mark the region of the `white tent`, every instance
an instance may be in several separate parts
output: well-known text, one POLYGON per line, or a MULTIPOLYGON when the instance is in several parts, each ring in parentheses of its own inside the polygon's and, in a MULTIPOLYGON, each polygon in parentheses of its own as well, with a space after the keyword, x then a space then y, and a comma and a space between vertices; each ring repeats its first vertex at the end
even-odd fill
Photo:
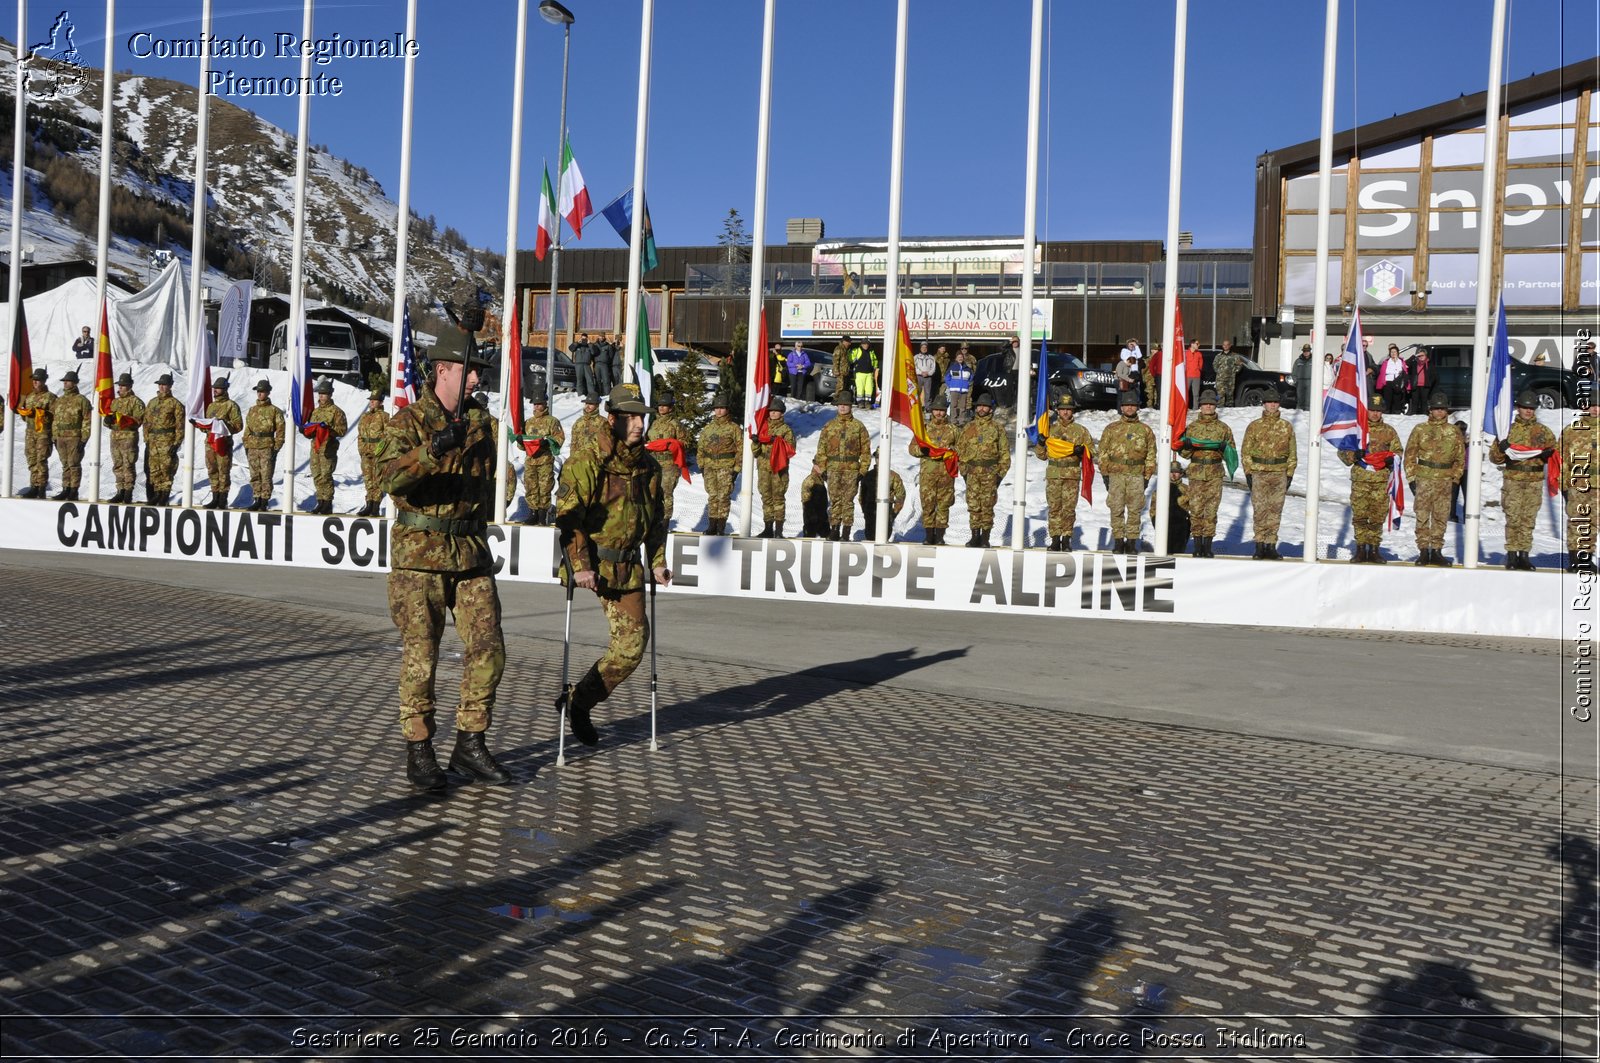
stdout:
MULTIPOLYGON (((113 363, 165 364, 182 369, 190 363, 188 297, 179 262, 174 261, 143 291, 130 295, 111 285, 107 285, 108 323, 113 363)), ((94 337, 98 337, 99 315, 94 278, 75 278, 56 288, 25 299, 31 353, 34 364, 70 359, 72 345, 86 324, 94 337)), ((0 342, 9 352, 12 316, 9 303, 0 303, 0 342)))

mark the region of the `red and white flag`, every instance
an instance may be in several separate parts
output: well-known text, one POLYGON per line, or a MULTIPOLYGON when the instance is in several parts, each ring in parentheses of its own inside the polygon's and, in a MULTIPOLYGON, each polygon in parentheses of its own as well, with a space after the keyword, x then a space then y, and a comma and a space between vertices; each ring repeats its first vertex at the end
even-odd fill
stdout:
POLYGON ((772 375, 768 343, 768 335, 764 310, 759 316, 758 334, 753 357, 756 381, 747 413, 746 423, 747 431, 752 439, 762 443, 769 442, 768 413, 772 375))
POLYGON ((1168 421, 1171 437, 1171 444, 1174 449, 1178 448, 1187 425, 1188 409, 1187 390, 1187 377, 1184 330, 1181 315, 1181 307, 1175 295, 1174 339, 1171 349, 1163 354, 1163 359, 1172 358, 1168 384, 1168 421))
MULTIPOLYGON (((1547 494, 1552 497, 1559 493, 1561 466, 1560 449, 1552 449, 1545 467, 1547 494)), ((1529 447, 1519 444, 1509 444, 1503 449, 1508 461, 1525 461, 1539 458, 1547 452, 1543 448, 1529 447)))

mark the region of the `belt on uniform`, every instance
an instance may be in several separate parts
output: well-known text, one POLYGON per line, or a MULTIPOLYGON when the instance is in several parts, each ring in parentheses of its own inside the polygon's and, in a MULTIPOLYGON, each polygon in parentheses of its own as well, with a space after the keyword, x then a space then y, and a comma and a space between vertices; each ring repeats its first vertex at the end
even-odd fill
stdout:
POLYGON ((1454 463, 1445 462, 1443 463, 1430 461, 1418 458, 1417 463, 1425 467, 1435 469, 1450 469, 1454 468, 1454 463))
POLYGON ((1081 460, 1075 457, 1070 458, 1054 458, 1048 459, 1048 465, 1055 467, 1076 466, 1081 466, 1081 460))
POLYGON ((639 564, 639 556, 637 552, 621 551, 602 546, 596 545, 595 550, 597 556, 600 560, 615 563, 639 564))
POLYGON ((1252 462, 1256 464, 1267 464, 1271 465, 1280 464, 1286 464, 1288 458, 1284 457, 1269 457, 1251 456, 1252 462))
POLYGON ((997 463, 997 459, 969 459, 960 463, 967 468, 987 468, 994 467, 997 463))
POLYGON ((487 524, 482 520, 457 519, 441 518, 411 511, 401 510, 396 513, 395 521, 398 525, 416 528, 423 531, 429 531, 458 536, 481 536, 486 534, 487 524))
POLYGON ((172 430, 152 430, 146 429, 145 434, 147 439, 166 438, 176 438, 176 432, 172 430))
POLYGON ((271 432, 265 433, 246 433, 246 439, 271 440, 275 438, 275 433, 271 432))
POLYGON ((1223 459, 1219 456, 1215 456, 1209 453, 1203 452, 1197 452, 1190 459, 1192 464, 1200 464, 1204 465, 1215 464, 1220 464, 1223 459))
POLYGON ((1113 473, 1124 474, 1143 475, 1143 464, 1107 463, 1102 463, 1102 471, 1109 475, 1113 473))

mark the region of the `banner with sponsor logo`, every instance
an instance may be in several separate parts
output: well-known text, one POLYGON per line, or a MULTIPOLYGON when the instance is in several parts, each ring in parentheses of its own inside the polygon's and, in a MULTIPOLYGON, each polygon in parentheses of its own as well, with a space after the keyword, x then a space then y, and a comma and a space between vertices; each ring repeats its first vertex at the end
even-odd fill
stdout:
MULTIPOLYGON (((1021 300, 1016 298, 911 298, 902 300, 913 340, 925 335, 943 338, 959 337, 996 338, 1017 335, 1021 300)), ((845 335, 860 337, 882 336, 884 329, 884 300, 878 299, 841 298, 837 299, 784 299, 781 314, 781 337, 786 339, 835 338, 845 335)), ((1053 299, 1037 297, 1033 303, 1032 322, 1034 339, 1050 339, 1053 319, 1053 299)))

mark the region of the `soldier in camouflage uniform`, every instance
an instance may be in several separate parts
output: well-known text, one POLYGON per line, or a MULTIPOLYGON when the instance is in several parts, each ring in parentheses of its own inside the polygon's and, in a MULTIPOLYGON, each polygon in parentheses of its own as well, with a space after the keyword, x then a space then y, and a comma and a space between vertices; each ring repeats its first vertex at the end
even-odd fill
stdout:
POLYGON ((1161 401, 1156 382, 1161 379, 1160 372, 1165 370, 1161 342, 1152 343, 1151 351, 1141 367, 1141 377, 1144 388, 1146 405, 1152 408, 1159 409, 1161 401))
POLYGON ((337 463, 340 444, 349 427, 346 415, 332 400, 333 386, 331 381, 324 378, 315 386, 319 400, 302 432, 312 441, 310 459, 310 468, 317 501, 312 514, 331 515, 334 489, 333 476, 337 463))
POLYGON ((1046 475, 1047 527, 1050 538, 1049 549, 1054 551, 1071 550, 1076 521, 1076 511, 1082 488, 1083 463, 1095 461, 1095 447, 1092 435, 1082 426, 1075 423, 1075 411, 1072 396, 1064 389, 1058 396, 1055 403, 1056 413, 1049 423, 1047 437, 1042 437, 1034 449, 1035 456, 1047 462, 1046 475), (1068 453, 1051 457, 1047 440, 1058 440, 1058 451, 1063 447, 1070 448, 1068 453))
MULTIPOLYGON (((943 457, 933 458, 927 448, 913 438, 908 446, 911 456, 921 459, 918 470, 919 488, 925 533, 925 543, 942 546, 949 519, 949 511, 954 502, 955 477, 949 472, 943 457)), ((935 447, 954 451, 959 432, 948 420, 948 398, 939 393, 931 405, 931 416, 925 427, 927 442, 935 447)))
POLYGON ((110 412, 103 417, 103 424, 111 430, 110 449, 117 492, 110 501, 114 503, 132 503, 139 449, 139 430, 146 412, 145 402, 132 393, 133 376, 125 372, 117 379, 116 396, 111 403, 110 412))
POLYGON ((611 633, 607 650, 575 685, 557 699, 558 711, 565 705, 573 735, 587 746, 597 745, 599 736, 591 720, 591 709, 606 698, 637 668, 649 643, 650 631, 645 609, 645 569, 640 559, 643 545, 654 583, 670 584, 665 554, 667 534, 662 497, 663 467, 644 450, 644 421, 649 411, 636 385, 624 384, 608 395, 608 433, 598 450, 568 460, 563 466, 557 496, 555 522, 574 585, 597 593, 611 633))
POLYGON ((658 383, 655 390, 660 393, 655 396, 656 414, 646 436, 647 451, 661 467, 664 514, 664 523, 670 531, 676 488, 682 477, 670 449, 664 445, 658 449, 648 448, 649 444, 664 440, 675 440, 684 448, 686 456, 692 440, 684 426, 674 415, 675 401, 670 391, 658 383))
POLYGON ((871 467, 873 458, 870 436, 866 427, 853 416, 854 394, 849 388, 840 386, 833 397, 837 415, 821 429, 814 458, 813 475, 821 478, 826 487, 829 499, 829 539, 842 542, 850 539, 860 478, 871 467))
POLYGON ((48 460, 52 450, 50 412, 56 396, 47 387, 48 373, 43 367, 32 370, 32 389, 20 398, 16 412, 17 417, 26 425, 25 455, 30 477, 29 487, 17 493, 19 498, 44 498, 47 492, 48 478, 48 460))
POLYGON ((1557 439, 1552 430, 1536 419, 1537 399, 1531 391, 1525 391, 1517 396, 1515 417, 1504 440, 1495 440, 1489 451, 1490 462, 1502 467, 1502 508, 1505 515, 1507 558, 1505 568, 1527 571, 1535 570, 1527 555, 1532 545, 1532 532, 1546 489, 1546 465, 1556 451, 1557 439), (1507 446, 1540 451, 1537 455, 1516 459, 1508 458, 1507 446))
POLYGON ((1453 491, 1465 472, 1466 448, 1462 433, 1448 422, 1449 402, 1443 392, 1435 392, 1429 402, 1428 419, 1413 428, 1406 442, 1404 453, 1405 475, 1410 484, 1415 522, 1415 536, 1419 551, 1417 564, 1450 567, 1452 561, 1441 552, 1450 515, 1453 491))
POLYGON ((731 500, 742 457, 742 430, 728 416, 729 398, 719 390, 712 399, 712 418, 702 429, 696 443, 697 460, 701 470, 707 497, 708 526, 707 535, 725 534, 731 500))
POLYGON ((960 470, 966 481, 966 496, 971 534, 965 546, 990 546, 989 539, 993 527, 998 485, 1009 471, 1011 453, 1005 433, 993 419, 994 401, 992 394, 983 391, 975 399, 975 417, 962 430, 957 442, 960 470))
POLYGON ((1243 366, 1243 357, 1233 351, 1231 340, 1224 340, 1220 352, 1213 359, 1213 369, 1219 401, 1219 408, 1226 407, 1232 404, 1238 370, 1243 366))
POLYGON ((177 453, 185 419, 183 404, 171 394, 172 380, 170 373, 163 373, 157 380, 157 396, 147 404, 143 426, 145 450, 147 500, 152 504, 165 505, 169 501, 175 472, 177 468, 177 453))
POLYGON ((574 421, 570 435, 571 442, 566 452, 566 456, 569 460, 578 457, 591 450, 599 450, 601 441, 610 433, 606 418, 598 413, 600 400, 598 395, 592 394, 585 395, 583 413, 574 421))
POLYGON ((1118 420, 1109 424, 1103 432, 1098 447, 1100 470, 1106 485, 1114 552, 1135 556, 1139 549, 1143 499, 1148 479, 1153 475, 1156 467, 1157 445, 1153 431, 1138 418, 1139 405, 1136 395, 1126 394, 1121 397, 1118 420))
POLYGON ((1273 393, 1263 401, 1261 416, 1246 427, 1241 449, 1241 462, 1251 494, 1255 559, 1281 560, 1277 545, 1283 505, 1289 483, 1293 480, 1297 466, 1297 447, 1293 426, 1281 417, 1278 397, 1273 393))
POLYGON ((1584 412, 1562 431, 1558 445, 1561 458, 1561 485, 1567 509, 1568 571, 1595 571, 1596 522, 1600 515, 1596 508, 1600 500, 1600 484, 1596 478, 1597 464, 1600 460, 1600 394, 1594 381, 1589 381, 1584 412))
MULTIPOLYGON (((1188 490, 1184 469, 1175 459, 1170 466, 1167 489, 1170 499, 1166 542, 1156 544, 1156 551, 1166 556, 1172 556, 1181 550, 1188 542, 1191 532, 1188 490)), ((1158 484, 1156 491, 1152 492, 1149 510, 1149 516, 1152 526, 1156 524, 1159 492, 1164 488, 1158 484)))
POLYGON ((1380 552, 1382 538, 1388 522, 1390 500, 1388 491, 1389 471, 1396 463, 1403 462, 1403 446, 1396 430, 1383 419, 1384 404, 1381 394, 1374 390, 1369 396, 1368 443, 1365 450, 1337 450, 1340 460, 1351 469, 1351 506, 1356 548, 1352 563, 1386 563, 1380 552), (1382 458, 1373 457, 1379 454, 1389 455, 1382 458))
POLYGON ((1195 541, 1193 556, 1200 558, 1214 557, 1213 542, 1223 482, 1227 476, 1225 465, 1227 449, 1235 446, 1231 428, 1216 416, 1217 396, 1213 390, 1205 389, 1198 397, 1199 414, 1190 421, 1180 440, 1179 453, 1191 462, 1187 468, 1188 486, 1184 499, 1191 523, 1191 533, 1195 541))
POLYGON ((493 759, 484 742, 505 660, 500 604, 487 537, 488 520, 492 515, 498 446, 487 413, 469 401, 456 417, 463 372, 470 388, 487 364, 467 351, 464 336, 439 343, 432 354, 434 381, 420 386, 417 400, 400 409, 391 419, 377 453, 383 489, 392 497, 397 511, 391 527, 391 570, 388 582, 388 608, 402 638, 399 722, 408 746, 407 777, 416 789, 436 793, 448 785, 433 752, 436 669, 446 613, 452 614, 463 649, 455 744, 449 768, 490 784, 508 782, 511 776, 493 759))
POLYGON ((523 423, 524 449, 533 446, 525 460, 523 476, 524 492, 529 511, 525 524, 544 525, 551 519, 551 501, 555 483, 555 463, 557 454, 566 442, 565 431, 559 420, 550 413, 547 394, 539 390, 528 398, 533 412, 523 423))
POLYGON ((91 427, 92 408, 87 398, 77 391, 78 377, 76 371, 70 371, 62 376, 63 392, 55 398, 51 405, 50 418, 53 445, 62 466, 63 488, 54 500, 78 500, 85 442, 91 427))
POLYGON ((850 336, 846 335, 833 350, 831 367, 835 382, 836 391, 841 390, 847 390, 850 379, 850 364, 854 345, 850 336))
POLYGON ((270 506, 277 455, 285 443, 286 420, 282 411, 271 402, 271 382, 263 377, 255 386, 256 402, 245 414, 243 434, 245 455, 249 464, 252 488, 252 502, 247 508, 253 511, 266 511, 270 506))
POLYGON ((227 506, 231 485, 233 438, 242 431, 242 414, 237 404, 228 397, 229 382, 225 377, 212 381, 212 400, 206 408, 206 417, 220 420, 229 432, 226 438, 214 444, 210 436, 204 441, 206 465, 211 493, 207 508, 221 509, 227 506))
MULTIPOLYGON (((877 487, 879 475, 879 466, 875 462, 859 480, 859 502, 864 516, 864 539, 868 542, 876 542, 876 519, 877 487)), ((907 500, 907 493, 903 480, 897 471, 890 470, 889 542, 894 540, 893 527, 907 500)))
POLYGON ((789 483, 789 465, 786 457, 781 471, 773 468, 774 456, 777 452, 773 441, 780 439, 787 444, 786 454, 792 458, 796 444, 793 430, 784 422, 785 406, 783 399, 775 396, 770 400, 768 415, 768 442, 752 441, 754 462, 761 502, 764 527, 759 537, 768 538, 783 538, 786 515, 786 499, 789 483))
POLYGON ((382 405, 384 395, 381 390, 374 390, 369 396, 367 409, 357 421, 358 449, 365 491, 365 504, 356 516, 371 517, 379 515, 383 492, 381 480, 381 468, 377 458, 377 452, 384 438, 390 418, 382 405))

